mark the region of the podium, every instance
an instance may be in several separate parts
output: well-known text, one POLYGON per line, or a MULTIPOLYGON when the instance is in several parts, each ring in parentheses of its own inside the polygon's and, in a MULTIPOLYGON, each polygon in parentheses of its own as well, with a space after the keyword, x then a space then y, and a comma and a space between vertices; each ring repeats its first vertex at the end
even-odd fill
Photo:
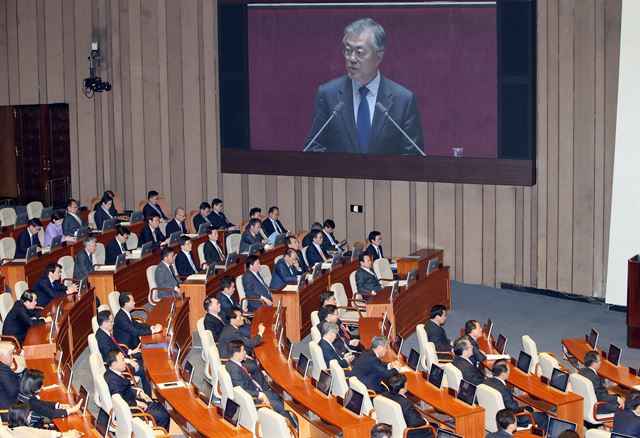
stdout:
POLYGON ((633 348, 640 348, 640 256, 636 255, 628 260, 628 273, 627 296, 627 346, 633 348))

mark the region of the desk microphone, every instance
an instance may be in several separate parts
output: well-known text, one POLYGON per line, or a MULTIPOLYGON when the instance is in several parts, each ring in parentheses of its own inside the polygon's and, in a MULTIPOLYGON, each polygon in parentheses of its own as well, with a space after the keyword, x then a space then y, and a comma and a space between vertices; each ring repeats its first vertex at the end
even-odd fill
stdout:
POLYGON ((335 115, 343 109, 345 105, 344 101, 339 101, 334 108, 331 115, 328 119, 320 129, 315 135, 308 143, 302 152, 306 152, 324 130, 326 127, 331 121, 335 116, 335 115))
POLYGON ((384 114, 393 124, 404 136, 419 153, 421 156, 427 156, 408 135, 396 122, 388 113, 387 109, 381 102, 377 102, 375 106, 379 110, 384 113, 384 114))

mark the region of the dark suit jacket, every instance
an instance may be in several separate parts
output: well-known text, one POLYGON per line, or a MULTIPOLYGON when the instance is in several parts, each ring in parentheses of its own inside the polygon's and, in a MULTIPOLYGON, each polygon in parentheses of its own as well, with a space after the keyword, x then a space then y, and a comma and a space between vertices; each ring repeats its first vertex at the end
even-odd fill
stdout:
MULTIPOLYGON (((113 202, 109 210, 110 214, 114 217, 118 215, 118 213, 115 207, 114 203, 113 202)), ((98 211, 102 204, 99 200, 93 207, 93 211, 98 211)))
POLYGON ((130 379, 125 376, 120 376, 108 368, 104 375, 104 378, 109 388, 110 395, 120 394, 125 402, 130 406, 136 406, 137 393, 133 388, 130 379))
POLYGON ((76 230, 87 225, 81 217, 80 215, 76 214, 80 219, 80 223, 75 217, 68 213, 66 213, 62 223, 62 227, 63 235, 68 236, 73 236, 76 230))
MULTIPOLYGON (((165 234, 168 236, 177 231, 180 231, 182 235, 183 234, 187 234, 187 229, 185 221, 182 221, 179 225, 178 223, 175 218, 174 218, 167 223, 165 230, 165 234)), ((197 233, 197 228, 196 231, 197 233)))
POLYGON ((233 227, 235 225, 228 221, 228 220, 223 212, 217 213, 215 211, 211 211, 210 216, 209 214, 208 219, 211 223, 213 227, 217 229, 233 227))
POLYGON ((46 307, 49 302, 54 298, 66 295, 66 287, 57 281, 52 284, 49 280, 48 276, 45 274, 38 279, 33 289, 37 295, 37 305, 42 307, 46 307))
POLYGON ((627 409, 628 410, 620 411, 616 412, 614 416, 614 425, 613 432, 624 434, 635 437, 640 437, 640 418, 636 414, 631 411, 627 409))
MULTIPOLYGON (((270 218, 268 217, 263 221, 262 222, 262 229, 265 233, 267 237, 277 231, 274 226, 270 218)), ((283 225, 279 219, 276 221, 282 233, 286 233, 288 231, 283 225)))
POLYGON ((143 210, 143 217, 146 218, 150 217, 154 214, 160 214, 161 219, 167 220, 168 218, 167 217, 162 210, 160 206, 161 205, 155 204, 155 208, 148 203, 144 205, 143 210))
MULTIPOLYGON (((376 276, 370 272, 361 267, 356 271, 356 285, 358 292, 365 292, 369 293, 374 292, 379 292, 382 288, 380 282, 376 276)), ((365 298, 369 298, 368 296, 365 298)))
POLYGON ((39 319, 40 314, 39 310, 28 310, 22 301, 18 299, 8 313, 4 321, 2 332, 3 335, 10 335, 17 338, 21 345, 23 344, 30 327, 44 325, 45 323, 44 319, 39 319))
MULTIPOLYGON (((311 146, 311 151, 324 152, 361 153, 358 144, 353 102, 352 80, 345 75, 320 86, 316 95, 314 115, 306 143, 317 133, 330 116, 338 102, 344 102, 345 106, 335 117, 311 146)), ((377 101, 385 106, 390 116, 423 151, 424 142, 417 102, 414 94, 402 86, 381 75, 377 96, 377 101)), ((367 153, 374 154, 418 154, 402 134, 386 117, 384 113, 374 107, 374 113, 367 153)))
POLYGON ((154 240, 152 235, 152 231, 156 235, 156 240, 155 240, 158 245, 163 242, 166 238, 162 233, 159 227, 157 227, 154 232, 148 224, 143 227, 140 233, 138 243, 139 248, 144 244, 148 242, 153 242, 154 240))
POLYGON ((444 328, 435 323, 433 320, 429 320, 426 326, 428 341, 434 343, 436 351, 445 351, 449 352, 452 350, 451 346, 450 341, 447 337, 444 328))
POLYGON ((513 435, 503 430, 499 430, 499 431, 492 433, 487 434, 486 437, 487 438, 511 438, 514 436, 513 435))
POLYGON ((344 353, 340 356, 335 348, 324 339, 321 339, 318 344, 322 351, 325 362, 328 368, 331 360, 337 360, 342 368, 345 368, 349 366, 348 361, 343 357, 344 353))
POLYGON ((108 354, 112 351, 122 351, 127 356, 128 351, 123 351, 118 344, 114 343, 110 336, 103 329, 98 329, 95 334, 96 341, 97 341, 100 352, 104 362, 107 362, 108 354))
MULTIPOLYGON (((309 267, 312 268, 317 262, 322 263, 324 262, 315 244, 311 243, 307 248, 306 255, 309 267)), ((321 248, 328 262, 331 260, 331 256, 325 250, 321 248)))
POLYGON ((261 243, 262 237, 259 235, 254 236, 251 232, 247 230, 242 233, 241 239, 239 247, 239 253, 247 253, 249 250, 251 245, 255 243, 261 243))
POLYGON ((308 269, 308 267, 306 263, 301 250, 296 250, 298 257, 298 263, 299 261, 300 269, 299 274, 301 274, 307 271, 308 269))
POLYGON ((270 288, 274 289, 278 289, 282 287, 289 282, 296 282, 297 280, 296 276, 297 272, 295 266, 289 267, 283 257, 276 264, 272 275, 272 279, 270 284, 270 288))
POLYGON ((199 228, 201 224, 207 222, 208 220, 209 219, 204 217, 200 214, 198 214, 193 217, 193 223, 195 232, 197 233, 199 228))
MULTIPOLYGON (((104 221, 111 219, 112 217, 109 216, 101 206, 96 210, 95 209, 94 221, 98 230, 101 230, 103 225, 104 221)), ((114 216, 113 213, 112 216, 114 216)))
POLYGON ((238 386, 245 390, 250 396, 254 397, 258 397, 260 391, 250 376, 242 370, 241 366, 234 362, 230 360, 225 363, 225 368, 229 374, 233 387, 238 386))
POLYGON ((215 317, 213 314, 207 313, 204 318, 204 325, 205 329, 211 331, 215 342, 218 342, 225 325, 224 321, 215 317))
POLYGON ((381 256, 379 256, 374 246, 375 245, 370 244, 364 252, 366 254, 370 255, 373 261, 377 260, 379 258, 384 258, 383 249, 381 245, 379 248, 381 256))
POLYGON ((613 412, 617 407, 617 396, 609 393, 604 384, 604 379, 597 375, 595 371, 587 367, 578 370, 578 372, 581 376, 585 377, 591 381, 593 385, 596 397, 599 402, 605 402, 616 406, 609 412, 613 412))
POLYGON ((484 385, 485 384, 492 388, 497 390, 501 394, 505 407, 506 408, 511 410, 515 413, 523 412, 525 409, 519 406, 517 402, 514 398, 511 389, 505 384, 494 376, 484 381, 484 385))
POLYGON ((227 347, 230 340, 242 340, 245 346, 245 349, 249 355, 253 355, 253 348, 262 342, 262 337, 257 334, 252 338, 250 339, 242 334, 240 330, 236 329, 233 325, 228 324, 223 328, 218 341, 218 345, 220 357, 226 358, 229 357, 227 347))
POLYGON ((206 263, 216 265, 216 264, 220 265, 225 263, 225 258, 226 256, 222 250, 218 245, 220 252, 219 253, 214 244, 209 240, 207 240, 204 245, 203 250, 206 263))
POLYGON ((16 401, 19 392, 19 388, 21 379, 20 375, 15 373, 10 367, 0 362, 0 409, 4 410, 8 410, 11 405, 16 401))
MULTIPOLYGON (((248 270, 242 275, 242 282, 245 292, 246 298, 255 298, 260 299, 262 296, 272 301, 272 295, 270 290, 255 277, 257 276, 248 270)), ((256 309, 263 306, 261 304, 254 301, 249 301, 247 307, 249 312, 255 312, 256 309)))
MULTIPOLYGON (((115 263, 117 256, 123 253, 122 249, 120 244, 115 237, 110 240, 106 246, 105 251, 105 264, 110 265, 116 264, 115 263)), ((126 249, 126 243, 122 245, 124 245, 126 249)))
MULTIPOLYGON (((339 356, 342 357, 351 350, 348 345, 348 340, 343 338, 341 332, 336 338, 332 344, 339 356)), ((316 327, 321 334, 322 332, 321 327, 323 323, 322 320, 316 327)))
POLYGON ((478 366, 478 364, 482 362, 486 359, 486 355, 483 354, 481 350, 480 350, 476 340, 471 336, 469 335, 465 335, 465 338, 469 340, 473 348, 473 355, 470 359, 474 366, 478 366))
POLYGON ((458 368, 462 372, 462 376, 464 380, 475 385, 478 385, 485 382, 484 377, 480 371, 467 360, 457 355, 451 363, 458 368))
POLYGON ((130 319, 124 310, 120 309, 116 314, 113 327, 113 334, 118 343, 127 345, 131 349, 135 349, 140 343, 140 336, 149 335, 151 334, 151 326, 137 321, 134 319, 130 319))
POLYGON ((239 307, 239 303, 232 297, 234 296, 228 297, 222 290, 217 293, 216 297, 220 303, 221 309, 221 314, 226 315, 227 309, 234 307, 239 307))
POLYGON ((95 271, 90 255, 83 249, 79 251, 75 258, 73 277, 74 278, 82 279, 95 271))
POLYGON ((175 259, 175 265, 179 276, 188 276, 194 274, 196 274, 199 270, 198 262, 191 252, 191 257, 194 264, 197 270, 193 269, 186 255, 183 251, 179 251, 175 259))
POLYGON ((352 363, 352 370, 351 375, 357 377, 367 388, 372 390, 377 393, 382 393, 385 389, 382 384, 382 380, 385 379, 393 373, 397 372, 395 369, 387 370, 387 364, 381 361, 375 354, 373 350, 369 349, 358 356, 352 363))
POLYGON ((24 229, 18 236, 16 243, 15 255, 14 257, 18 259, 25 258, 27 250, 30 246, 34 245, 42 246, 37 234, 31 237, 29 233, 28 229, 24 229))
POLYGON ((302 247, 306 247, 311 245, 312 244, 312 240, 311 233, 307 233, 303 238, 301 243, 302 247))
POLYGON ((327 233, 323 229, 323 234, 324 238, 323 240, 322 247, 325 251, 326 252, 330 250, 334 251, 340 248, 337 246, 340 242, 335 236, 333 232, 329 233, 327 233), (330 235, 335 245, 331 243, 331 242, 327 236, 328 235, 330 235))
MULTIPOLYGON (((427 420, 423 418, 408 398, 400 394, 397 394, 386 392, 381 395, 399 404, 400 405, 405 422, 408 427, 416 427, 423 426, 428 424, 427 420)), ((435 438, 430 430, 425 429, 423 430, 408 431, 410 432, 406 435, 411 438, 428 438, 426 437, 435 438)))

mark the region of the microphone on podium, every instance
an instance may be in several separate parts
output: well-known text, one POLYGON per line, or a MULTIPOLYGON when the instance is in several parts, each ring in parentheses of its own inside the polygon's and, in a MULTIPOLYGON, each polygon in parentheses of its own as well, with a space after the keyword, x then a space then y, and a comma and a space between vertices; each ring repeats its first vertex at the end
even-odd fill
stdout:
POLYGON ((377 102, 375 106, 379 110, 384 113, 384 114, 393 124, 404 136, 411 144, 422 156, 426 156, 423 150, 418 147, 417 145, 408 135, 396 122, 388 113, 387 109, 381 102, 377 102))
POLYGON ((344 101, 339 101, 335 106, 330 117, 328 119, 314 136, 308 143, 302 152, 306 152, 311 146, 322 132, 335 116, 339 112, 343 109, 345 105, 344 101))

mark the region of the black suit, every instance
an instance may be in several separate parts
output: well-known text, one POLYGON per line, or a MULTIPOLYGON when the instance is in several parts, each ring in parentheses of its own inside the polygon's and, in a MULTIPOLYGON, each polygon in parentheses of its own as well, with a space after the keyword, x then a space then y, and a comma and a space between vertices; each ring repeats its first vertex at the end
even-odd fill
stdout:
MULTIPOLYGON (((427 420, 423 418, 407 397, 400 394, 397 394, 386 392, 381 395, 399 404, 407 427, 420 427, 429 424, 427 420)), ((420 430, 412 430, 407 433, 407 437, 412 438, 435 438, 430 429, 422 429, 420 430)))
MULTIPOLYGON (((165 230, 165 234, 168 236, 175 232, 180 231, 181 234, 188 234, 187 229, 185 222, 185 221, 180 222, 180 224, 178 224, 177 220, 174 218, 167 223, 165 230)), ((196 231, 197 233, 197 228, 196 231)))
POLYGON ((195 259, 192 253, 190 253, 193 266, 191 264, 186 254, 182 250, 177 253, 175 260, 175 263, 177 270, 179 276, 187 277, 188 276, 199 272, 199 268, 195 259))
POLYGON ((380 360, 372 349, 368 349, 358 356, 352 363, 352 370, 351 375, 357 377, 367 388, 372 390, 377 393, 382 393, 385 389, 382 384, 382 380, 397 372, 395 369, 388 369, 386 364, 380 360))
MULTIPOLYGON (((505 408, 512 410, 515 413, 520 413, 526 411, 534 411, 529 407, 521 407, 514 398, 512 391, 504 382, 495 377, 491 377, 483 383, 496 390, 501 394, 505 408)), ((534 419, 537 427, 546 430, 548 419, 547 414, 540 412, 533 412, 534 419)), ((518 423, 518 427, 527 427, 530 423, 529 418, 526 416, 517 416, 518 423)))
POLYGON ((193 223, 195 232, 197 233, 201 224, 202 224, 209 221, 208 217, 204 217, 200 214, 198 214, 193 217, 193 223))
POLYGON ((262 337, 257 334, 251 339, 247 337, 239 330, 230 324, 224 325, 224 327, 219 337, 218 344, 219 353, 221 358, 225 358, 229 357, 228 351, 227 349, 229 341, 234 340, 240 340, 244 342, 245 349, 251 357, 253 354, 253 348, 262 342, 262 337))
POLYGON ((105 251, 105 264, 110 265, 115 264, 117 256, 118 256, 127 250, 126 243, 121 244, 117 241, 116 236, 110 240, 106 246, 105 251))
MULTIPOLYGON (((310 151, 323 152, 361 153, 376 154, 417 154, 416 150, 397 128, 392 124, 380 110, 374 108, 369 141, 364 151, 360 150, 354 113, 353 90, 352 80, 345 75, 320 86, 316 96, 314 114, 306 144, 318 133, 322 125, 327 121, 338 102, 344 102, 345 106, 336 116, 311 146, 310 151)), ((377 95, 377 101, 386 107, 391 118, 396 121, 420 149, 424 150, 424 142, 417 102, 413 92, 381 75, 377 95)))
POLYGON ((320 253, 321 250, 325 257, 327 262, 331 261, 332 257, 326 252, 326 250, 321 247, 319 251, 315 244, 311 243, 306 250, 306 256, 309 267, 311 268, 317 263, 325 263, 320 253))
POLYGON ((618 408, 617 396, 609 393, 606 388, 604 383, 604 379, 597 375, 591 368, 586 367, 578 370, 578 373, 592 382, 596 397, 598 402, 606 402, 606 405, 599 405, 597 409, 597 414, 606 414, 616 412, 618 408))
POLYGON ((487 434, 486 437, 487 438, 511 438, 514 436, 513 435, 504 430, 499 430, 499 431, 492 433, 487 434))
MULTIPOLYGON (((109 388, 110 395, 120 394, 125 402, 130 406, 136 406, 137 394, 128 377, 118 375, 113 371, 109 369, 104 373, 104 378, 109 388)), ((153 401, 148 403, 145 412, 151 415, 155 420, 157 425, 169 430, 170 416, 162 405, 157 402, 153 401)))
MULTIPOLYGON (((109 209, 109 213, 114 217, 115 217, 119 214, 118 213, 115 207, 115 203, 112 202, 112 204, 110 208, 109 209)), ((98 211, 99 208, 100 210, 102 203, 99 201, 94 205, 93 210, 94 211, 98 211)))
POLYGON ((467 360, 460 356, 456 356, 452 362, 452 364, 458 368, 462 372, 462 376, 464 380, 475 385, 478 385, 485 382, 484 377, 480 371, 467 360))
POLYGON ((250 249, 250 246, 256 243, 261 243, 263 238, 259 234, 254 236, 251 231, 247 230, 242 233, 239 248, 239 253, 248 253, 250 249))
POLYGON ((31 412, 31 420, 29 426, 37 428, 44 428, 45 423, 44 418, 52 419, 57 418, 64 418, 68 417, 67 409, 56 408, 56 402, 41 400, 34 395, 29 397, 21 393, 18 396, 18 401, 24 402, 28 402, 31 412))
POLYGON ((376 249, 376 248, 373 244, 370 244, 364 252, 366 254, 372 257, 372 261, 374 261, 380 258, 384 258, 383 250, 382 246, 377 247, 379 248, 380 253, 379 255, 376 249))
POLYGON ((160 206, 161 205, 156 204, 153 207, 151 204, 147 203, 143 208, 143 216, 144 218, 148 218, 155 214, 159 214, 161 218, 165 220, 169 219, 167 217, 162 210, 160 206))
POLYGON ((152 231, 151 226, 145 225, 141 231, 138 242, 138 246, 140 247, 144 244, 148 242, 154 242, 153 234, 155 234, 155 241, 159 246, 166 238, 162 233, 159 227, 152 231))
POLYGON ((131 349, 135 349, 140 343, 140 336, 143 336, 152 334, 151 326, 143 323, 141 323, 132 318, 130 319, 126 312, 122 309, 120 309, 115 316, 113 328, 113 334, 118 343, 127 345, 131 349))
POLYGON ((58 281, 51 283, 46 272, 45 275, 41 276, 36 282, 35 286, 33 288, 37 295, 37 306, 46 307, 51 300, 58 297, 66 295, 66 287, 58 281))
POLYGON ((40 247, 42 246, 40 242, 37 233, 31 236, 27 228, 19 234, 16 242, 15 255, 14 257, 18 259, 25 258, 27 250, 31 246, 36 245, 40 247))
MULTIPOLYGON (((19 392, 19 388, 21 379, 20 375, 15 373, 10 367, 0 362, 0 410, 8 410, 11 405, 16 401, 19 392)), ((8 420, 8 418, 3 414, 3 419, 8 420)))
POLYGON ((333 232, 329 233, 323 230, 323 240, 322 247, 325 251, 326 252, 330 250, 333 251, 340 249, 341 248, 337 245, 340 243, 335 237, 333 232), (331 240, 333 240, 333 243, 331 243, 331 240))
POLYGON ((22 346, 23 343, 30 327, 45 325, 44 319, 39 319, 40 311, 35 309, 31 310, 27 309, 23 301, 17 300, 7 314, 3 324, 2 334, 16 337, 22 346))
MULTIPOLYGON (((360 267, 356 272, 355 278, 356 282, 357 291, 366 293, 379 292, 382 288, 380 282, 373 271, 370 271, 360 267)), ((372 297, 366 295, 363 297, 367 300, 372 297)))
POLYGON ((111 214, 113 215, 110 216, 101 206, 95 211, 94 217, 94 221, 96 225, 96 229, 101 230, 102 230, 103 225, 104 221, 111 219, 116 215, 111 214))
MULTIPOLYGON (((259 272, 254 274, 251 270, 248 269, 243 275, 241 280, 245 291, 246 298, 260 299, 263 297, 273 302, 272 294, 268 287, 262 278, 259 272)), ((258 308, 263 306, 265 302, 259 303, 256 301, 248 301, 247 308, 249 312, 255 312, 258 308)))
POLYGON ((217 317, 209 313, 207 313, 204 318, 204 326, 205 330, 209 330, 212 334, 215 342, 218 342, 221 334, 225 326, 225 320, 221 317, 217 317))
POLYGON ((298 273, 301 274, 307 271, 308 269, 308 267, 306 263, 301 250, 296 250, 298 262, 300 266, 300 269, 298 273))
POLYGON ((79 251, 75 258, 73 277, 76 278, 81 279, 89 275, 95 271, 93 264, 92 257, 85 249, 79 251))
MULTIPOLYGON (((444 328, 436 323, 432 320, 429 320, 426 326, 428 341, 433 343, 435 347, 436 351, 447 352, 453 351, 452 349, 450 341, 447 337, 444 328)), ((441 358, 450 358, 450 356, 441 356, 441 358)))
MULTIPOLYGON (((125 357, 129 356, 127 351, 114 342, 110 335, 100 328, 95 332, 95 337, 103 360, 106 364, 109 352, 114 351, 122 351, 125 357)), ((140 377, 143 389, 150 397, 152 394, 150 384, 147 378, 141 354, 133 355, 138 363, 138 371, 133 366, 129 366, 129 369, 132 374, 140 377)))
POLYGON ((220 265, 224 264, 226 260, 225 259, 226 256, 220 247, 215 245, 209 240, 207 240, 204 245, 203 249, 204 255, 205 260, 207 264, 220 265))
MULTIPOLYGON (((323 337, 318 344, 322 351, 324 360, 328 368, 331 360, 337 360, 340 366, 343 368, 349 367, 349 363, 344 357, 344 353, 338 355, 337 349, 330 344, 323 337)), ((337 336, 336 339, 340 339, 337 336)))
POLYGON ((235 226, 226 218, 223 212, 218 213, 212 210, 208 217, 209 222, 211 222, 212 226, 217 229, 228 228, 235 226))
POLYGON ((640 438, 640 417, 630 410, 626 409, 627 410, 616 412, 614 416, 614 423, 613 432, 624 434, 638 438, 640 438))
POLYGON ((268 216, 263 222, 262 220, 262 229, 265 233, 267 237, 274 233, 275 232, 279 233, 277 234, 287 233, 288 231, 282 224, 280 220, 276 220, 277 225, 279 228, 279 230, 277 230, 272 221, 268 216))
POLYGON ((470 357, 470 360, 473 364, 476 367, 486 359, 486 355, 483 354, 481 350, 480 350, 476 340, 471 336, 469 335, 465 335, 465 338, 468 339, 471 344, 473 348, 473 356, 470 357))

